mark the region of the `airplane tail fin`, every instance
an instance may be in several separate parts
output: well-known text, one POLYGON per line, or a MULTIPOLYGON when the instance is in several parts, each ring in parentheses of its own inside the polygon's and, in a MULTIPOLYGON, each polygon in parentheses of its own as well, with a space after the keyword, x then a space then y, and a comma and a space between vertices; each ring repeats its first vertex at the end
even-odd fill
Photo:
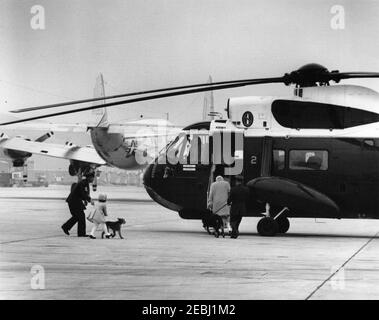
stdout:
MULTIPOLYGON (((92 114, 96 117, 97 121, 96 127, 108 127, 109 123, 108 122, 108 117, 107 108, 105 107, 101 108, 92 110, 92 114)), ((105 97, 105 92, 104 81, 102 73, 100 73, 96 80, 96 83, 94 89, 94 97, 96 98, 105 97)), ((104 100, 95 102, 95 105, 103 104, 107 103, 106 102, 105 98, 104 100)))
MULTIPOLYGON (((209 120, 213 120, 215 116, 211 115, 214 113, 214 98, 213 91, 210 91, 205 93, 203 105, 203 121, 209 120)), ((212 78, 213 77, 209 76, 208 83, 212 83, 212 78)))

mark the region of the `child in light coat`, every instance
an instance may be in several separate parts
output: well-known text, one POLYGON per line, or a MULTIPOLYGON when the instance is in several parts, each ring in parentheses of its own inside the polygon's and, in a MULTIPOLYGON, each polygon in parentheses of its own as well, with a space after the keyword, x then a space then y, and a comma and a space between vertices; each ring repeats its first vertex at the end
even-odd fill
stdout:
POLYGON ((92 214, 90 218, 90 220, 94 225, 90 233, 90 238, 92 239, 96 239, 97 238, 93 235, 99 226, 104 231, 106 238, 110 238, 110 234, 108 231, 106 224, 107 209, 106 205, 107 195, 105 194, 99 194, 98 201, 95 206, 94 212, 92 214))

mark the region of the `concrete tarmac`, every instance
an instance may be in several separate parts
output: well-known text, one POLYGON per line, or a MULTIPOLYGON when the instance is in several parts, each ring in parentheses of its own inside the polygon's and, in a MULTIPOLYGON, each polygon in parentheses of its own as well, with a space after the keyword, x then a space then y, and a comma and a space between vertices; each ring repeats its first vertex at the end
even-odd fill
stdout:
MULTIPOLYGON (((44 192, 37 188, 27 188, 19 189, 18 195, 35 195, 38 199, 25 199, 12 197, 13 189, 0 188, 0 299, 244 299, 379 299, 379 220, 335 220, 291 219, 291 228, 287 234, 274 237, 260 237, 256 231, 257 218, 244 218, 241 225, 241 234, 238 239, 216 238, 203 231, 201 221, 183 220, 176 214, 150 201, 110 200, 108 204, 110 214, 113 218, 124 217, 127 222, 122 231, 126 239, 102 239, 76 238, 76 225, 67 237, 59 228, 70 215, 65 202, 54 196, 44 200, 44 192), (40 278, 37 283, 34 269, 45 271, 40 278)), ((145 198, 144 190, 138 188, 134 191, 138 199, 145 198)), ((125 191, 120 186, 120 195, 125 191)), ((87 222, 87 231, 92 227, 87 222)))

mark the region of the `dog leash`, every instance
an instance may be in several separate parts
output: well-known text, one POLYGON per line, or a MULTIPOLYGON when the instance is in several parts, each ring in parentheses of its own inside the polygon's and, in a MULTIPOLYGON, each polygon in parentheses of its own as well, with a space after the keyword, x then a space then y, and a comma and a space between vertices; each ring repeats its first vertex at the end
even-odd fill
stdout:
POLYGON ((215 212, 212 214, 217 214, 217 212, 218 212, 222 209, 228 205, 228 203, 226 203, 215 212))

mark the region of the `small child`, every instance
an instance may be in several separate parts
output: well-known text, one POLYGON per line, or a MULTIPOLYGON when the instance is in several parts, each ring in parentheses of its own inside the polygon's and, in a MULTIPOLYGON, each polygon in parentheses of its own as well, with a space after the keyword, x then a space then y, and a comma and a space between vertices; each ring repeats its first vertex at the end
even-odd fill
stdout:
POLYGON ((96 239, 97 238, 93 235, 99 226, 101 227, 105 234, 106 238, 110 238, 110 234, 108 231, 105 218, 107 215, 107 209, 106 205, 107 195, 105 194, 99 194, 98 201, 98 203, 96 203, 94 211, 91 218, 91 221, 94 225, 90 233, 90 238, 92 239, 96 239))

